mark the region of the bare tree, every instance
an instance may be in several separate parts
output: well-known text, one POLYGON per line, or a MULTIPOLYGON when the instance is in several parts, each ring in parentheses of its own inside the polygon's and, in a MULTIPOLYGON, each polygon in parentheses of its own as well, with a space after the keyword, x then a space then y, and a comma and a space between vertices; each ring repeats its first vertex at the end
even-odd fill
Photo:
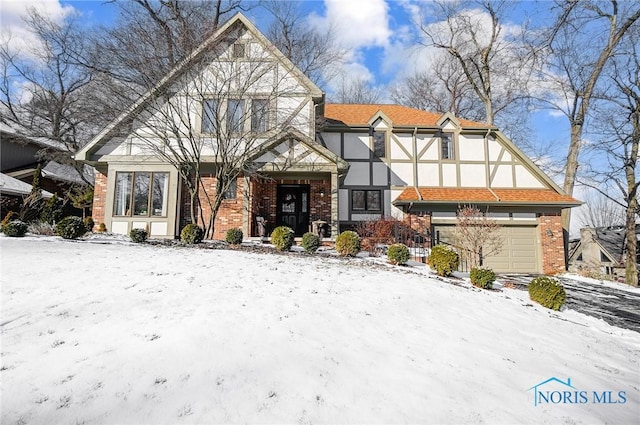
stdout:
MULTIPOLYGON (((254 161, 264 147, 280 139, 292 127, 304 125, 305 120, 298 117, 298 104, 289 107, 280 102, 276 109, 277 99, 291 94, 296 90, 291 84, 292 75, 271 59, 267 51, 262 58, 254 49, 250 61, 224 56, 221 52, 244 45, 232 45, 222 42, 198 53, 196 59, 186 67, 184 72, 160 87, 146 103, 145 109, 132 133, 141 154, 161 159, 175 167, 189 194, 191 222, 202 224, 208 238, 214 234, 216 217, 222 202, 230 196, 235 198, 236 184, 239 177, 257 176, 258 171, 254 161)), ((244 52, 234 50, 233 55, 243 55, 244 52)))
MULTIPOLYGON (((579 163, 579 157, 583 144, 583 133, 593 97, 597 94, 599 80, 607 64, 614 55, 619 44, 625 35, 636 23, 640 17, 640 7, 634 2, 578 0, 558 2, 556 23, 550 28, 544 40, 544 48, 538 51, 546 54, 543 72, 544 78, 551 86, 551 96, 548 91, 541 101, 551 107, 562 111, 570 122, 570 142, 567 153, 563 189, 568 194, 573 194, 579 163)), ((570 225, 570 208, 563 211, 563 226, 567 233, 570 225)))
POLYGON ((599 118, 598 127, 602 130, 601 140, 589 148, 595 154, 593 160, 587 162, 585 177, 581 182, 598 191, 609 203, 624 212, 619 219, 625 223, 626 233, 626 282, 631 285, 638 286, 636 223, 640 217, 640 210, 638 202, 638 188, 640 181, 637 176, 637 166, 640 141, 640 43, 640 29, 630 34, 622 45, 621 54, 612 59, 612 66, 607 79, 612 82, 607 98, 596 105, 599 118))
POLYGON ((482 120, 484 115, 484 107, 475 94, 466 77, 454 59, 447 55, 439 55, 427 70, 419 71, 412 75, 405 78, 397 84, 391 87, 391 99, 397 103, 419 109, 441 113, 450 112, 459 117, 474 120, 482 120))
POLYGON ((461 257, 467 261, 470 268, 482 266, 484 258, 498 254, 502 251, 503 245, 503 240, 499 233, 502 226, 501 226, 494 220, 489 218, 481 211, 477 207, 471 206, 466 206, 459 209, 457 213, 456 223, 454 237, 455 243, 461 252, 461 257))
POLYGON ((302 12, 299 1, 280 1, 272 0, 266 3, 265 7, 273 16, 274 20, 268 28, 266 35, 275 46, 303 72, 311 81, 320 86, 337 76, 339 66, 344 60, 347 51, 339 46, 335 38, 336 30, 331 27, 323 31, 310 27, 307 16, 302 12))
POLYGON ((382 96, 382 91, 381 87, 372 86, 366 78, 359 78, 349 79, 341 78, 339 87, 337 91, 331 95, 331 100, 337 103, 358 104, 372 104, 379 103, 382 96))
POLYGON ((437 1, 433 3, 433 16, 445 18, 443 22, 419 22, 419 26, 425 38, 423 42, 425 46, 441 49, 449 54, 457 63, 473 91, 484 107, 484 120, 489 124, 493 124, 497 115, 515 102, 525 99, 527 94, 526 90, 531 68, 523 46, 509 39, 504 28, 503 20, 510 3, 506 1, 487 1, 474 2, 446 1, 437 1))
POLYGON ((577 217, 578 221, 582 227, 604 227, 617 226, 624 223, 625 217, 623 208, 615 202, 610 201, 609 197, 596 192, 587 195, 584 200, 585 204, 577 210, 577 217))
POLYGON ((0 57, 3 74, 3 81, 0 87, 1 117, 2 121, 15 125, 31 137, 45 137, 58 142, 67 148, 65 152, 47 152, 47 159, 52 159, 65 164, 73 165, 81 178, 87 182, 83 169, 83 165, 74 161, 71 156, 86 142, 89 133, 86 129, 99 120, 99 116, 92 106, 92 91, 88 90, 94 74, 75 61, 75 55, 86 50, 85 39, 78 26, 77 16, 71 15, 61 22, 57 22, 31 8, 25 21, 29 30, 35 35, 39 43, 24 51, 17 51, 12 47, 11 38, 4 39, 0 47, 0 57))

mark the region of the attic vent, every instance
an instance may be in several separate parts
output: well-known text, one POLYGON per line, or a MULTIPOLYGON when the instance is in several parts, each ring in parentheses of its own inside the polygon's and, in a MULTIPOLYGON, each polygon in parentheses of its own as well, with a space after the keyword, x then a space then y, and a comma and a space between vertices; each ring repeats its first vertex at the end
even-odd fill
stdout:
POLYGON ((244 58, 245 56, 245 44, 240 43, 237 43, 233 44, 233 57, 236 58, 244 58))

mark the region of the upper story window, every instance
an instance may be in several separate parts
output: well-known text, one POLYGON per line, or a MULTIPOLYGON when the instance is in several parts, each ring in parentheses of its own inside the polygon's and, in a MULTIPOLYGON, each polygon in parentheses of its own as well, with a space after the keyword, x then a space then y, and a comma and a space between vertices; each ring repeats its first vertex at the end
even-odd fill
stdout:
POLYGON ((215 133, 216 129, 218 104, 216 100, 212 99, 203 99, 202 114, 201 133, 215 133))
POLYGON ((375 157, 382 158, 386 157, 386 132, 381 132, 375 131, 377 132, 373 132, 373 150, 375 157))
POLYGON ((236 58, 244 58, 246 54, 246 48, 245 44, 240 43, 236 43, 234 44, 233 45, 233 57, 236 58))
POLYGON ((159 173, 153 172, 116 172, 116 181, 114 205, 114 216, 167 216, 167 206, 169 173, 163 172, 159 173))
POLYGON ((441 133, 441 159, 446 159, 451 160, 455 159, 454 143, 453 134, 451 133, 441 133))
POLYGON ((269 105, 267 99, 253 99, 251 102, 251 132, 262 133, 266 132, 268 128, 269 114, 269 105))
POLYGON ((232 133, 239 133, 243 131, 244 125, 244 109, 245 101, 242 99, 228 99, 227 106, 227 130, 232 133))

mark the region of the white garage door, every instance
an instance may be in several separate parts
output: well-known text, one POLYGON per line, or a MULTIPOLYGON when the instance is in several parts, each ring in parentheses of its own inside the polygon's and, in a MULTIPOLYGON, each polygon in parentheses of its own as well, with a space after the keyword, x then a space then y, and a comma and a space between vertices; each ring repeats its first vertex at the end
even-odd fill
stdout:
MULTIPOLYGON (((536 226, 506 226, 499 229, 504 242, 502 250, 499 254, 488 257, 484 259, 484 266, 492 268, 495 272, 527 273, 540 273, 537 230, 536 226)), ((453 238, 454 226, 436 226, 434 230, 439 231, 440 239, 449 243, 453 243, 453 238)))

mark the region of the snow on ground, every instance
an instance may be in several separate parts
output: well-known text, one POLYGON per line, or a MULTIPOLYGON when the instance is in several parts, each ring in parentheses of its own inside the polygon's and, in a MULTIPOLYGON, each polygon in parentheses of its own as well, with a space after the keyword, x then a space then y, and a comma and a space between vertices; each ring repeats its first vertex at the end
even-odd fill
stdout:
MULTIPOLYGON (((378 267, 365 260, 283 255, 128 244, 124 240, 72 242, 51 237, 1 238, 1 423, 10 424, 305 423, 564 423, 636 423, 640 409, 640 340, 637 334, 572 311, 552 312, 529 302, 523 290, 481 291, 461 281, 457 286, 424 274, 409 273, 398 267, 378 267), (554 376, 588 395, 586 403, 534 403, 533 386, 554 376), (622 401, 617 392, 624 391, 625 404, 594 403, 592 392, 612 391, 611 401, 622 401)), ((568 389, 553 381, 546 385, 549 391, 568 389)))

